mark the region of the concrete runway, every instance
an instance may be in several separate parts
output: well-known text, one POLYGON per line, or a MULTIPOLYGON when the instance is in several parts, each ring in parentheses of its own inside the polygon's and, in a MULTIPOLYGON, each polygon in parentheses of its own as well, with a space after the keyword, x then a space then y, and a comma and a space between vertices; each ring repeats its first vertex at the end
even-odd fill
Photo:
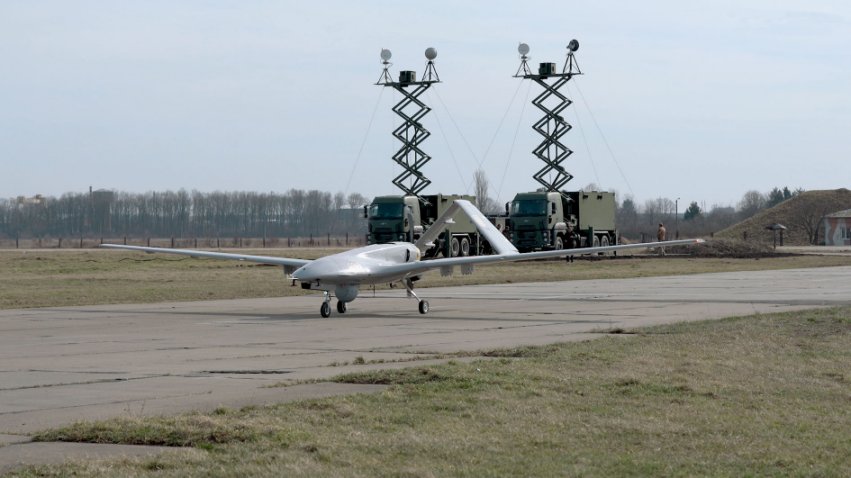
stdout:
POLYGON ((137 305, 117 305, 0 311, 0 433, 18 436, 84 419, 90 420, 122 415, 150 415, 227 406, 233 407, 342 393, 372 391, 376 387, 321 384, 282 388, 264 388, 278 381, 327 377, 346 371, 414 365, 410 363, 332 366, 336 362, 409 359, 439 352, 470 351, 528 344, 539 344, 586 339, 616 327, 626 328, 679 321, 708 319, 851 303, 851 267, 712 274, 672 277, 455 287, 417 290, 432 305, 428 316, 418 314, 415 300, 403 299, 404 291, 387 291, 372 299, 372 291, 363 291, 344 316, 334 312, 330 319, 319 318, 320 296, 137 305))

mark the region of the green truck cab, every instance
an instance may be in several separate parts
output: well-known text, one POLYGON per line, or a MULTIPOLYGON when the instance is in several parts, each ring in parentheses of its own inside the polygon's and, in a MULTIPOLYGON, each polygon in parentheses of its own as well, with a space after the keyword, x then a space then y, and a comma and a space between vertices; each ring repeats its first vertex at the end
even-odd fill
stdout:
MULTIPOLYGON (((373 244, 402 241, 415 242, 456 199, 465 199, 475 203, 475 197, 468 195, 450 195, 438 194, 419 196, 381 196, 374 198, 370 205, 364 207, 364 214, 368 221, 367 244, 373 244)), ((481 249, 478 231, 471 221, 465 215, 458 215, 454 222, 441 237, 435 247, 426 253, 426 257, 432 257, 442 252, 446 256, 463 256, 479 254, 481 249)))
POLYGON ((594 191, 556 192, 538 191, 540 192, 518 193, 508 207, 508 216, 507 225, 512 243, 522 252, 543 250, 613 245, 617 243, 617 232, 615 228, 615 193, 594 191))

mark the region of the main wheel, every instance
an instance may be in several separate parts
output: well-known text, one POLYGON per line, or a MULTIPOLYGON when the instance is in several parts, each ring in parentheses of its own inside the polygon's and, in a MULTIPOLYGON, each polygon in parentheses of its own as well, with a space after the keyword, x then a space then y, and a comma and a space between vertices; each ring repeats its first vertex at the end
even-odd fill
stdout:
POLYGON ((429 308, 429 304, 428 302, 424 300, 420 300, 419 305, 419 311, 421 314, 425 314, 428 312, 429 308))
POLYGON ((467 237, 463 237, 460 242, 460 250, 459 254, 464 257, 469 256, 470 252, 470 245, 469 240, 467 237))
POLYGON ((451 250, 451 255, 452 257, 456 257, 459 255, 460 251, 460 245, 459 241, 457 237, 453 237, 451 240, 450 244, 451 250))
POLYGON ((346 303, 342 301, 338 301, 337 304, 337 311, 341 314, 342 314, 346 313, 347 309, 347 305, 346 303))
POLYGON ((320 308, 320 313, 323 318, 329 318, 331 314, 331 310, 330 306, 328 302, 323 302, 320 308))

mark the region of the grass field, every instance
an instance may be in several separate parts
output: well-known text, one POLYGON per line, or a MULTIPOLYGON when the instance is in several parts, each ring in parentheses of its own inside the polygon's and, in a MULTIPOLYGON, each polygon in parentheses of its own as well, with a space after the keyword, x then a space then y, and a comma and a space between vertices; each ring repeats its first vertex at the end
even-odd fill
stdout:
POLYGON ((116 443, 138 443, 193 447, 154 458, 35 467, 20 471, 20 476, 686 476, 851 476, 851 307, 655 327, 593 341, 493 352, 487 360, 344 376, 338 381, 392 384, 384 393, 303 401, 262 408, 220 409, 212 413, 145 419, 130 416, 99 423, 82 423, 41 434, 38 439, 116 443))
MULTIPOLYGON (((1 250, 0 255, 0 305, 1 309, 119 303, 149 303, 154 302, 287 296, 307 293, 298 287, 291 287, 280 268, 254 265, 241 262, 186 258, 171 255, 99 250, 1 250)), ((756 259, 627 256, 595 260, 579 259, 573 263, 558 261, 498 264, 478 267, 473 275, 464 276, 457 272, 453 277, 441 277, 438 272, 427 273, 417 287, 494 283, 637 277, 731 271, 851 265, 851 256, 784 256, 756 259)), ((279 255, 310 259, 341 250, 328 248, 306 249, 240 250, 252 254, 279 255)))

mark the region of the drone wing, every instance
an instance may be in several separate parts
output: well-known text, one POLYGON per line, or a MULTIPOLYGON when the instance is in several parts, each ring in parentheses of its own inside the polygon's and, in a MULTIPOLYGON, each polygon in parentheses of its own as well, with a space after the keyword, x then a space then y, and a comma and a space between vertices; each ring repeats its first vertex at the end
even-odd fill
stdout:
POLYGON ((122 245, 108 244, 102 244, 101 247, 112 249, 120 249, 138 251, 149 253, 163 253, 183 255, 195 258, 199 257, 250 262, 264 264, 286 266, 290 271, 303 266, 312 261, 301 259, 250 255, 226 253, 204 251, 188 249, 178 249, 122 245))

